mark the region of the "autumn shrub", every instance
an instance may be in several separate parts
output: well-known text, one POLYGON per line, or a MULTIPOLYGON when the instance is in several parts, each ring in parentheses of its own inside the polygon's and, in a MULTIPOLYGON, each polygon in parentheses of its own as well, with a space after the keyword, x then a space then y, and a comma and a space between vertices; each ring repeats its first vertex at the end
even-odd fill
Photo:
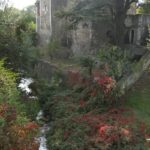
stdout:
POLYGON ((144 136, 144 132, 141 132, 141 128, 140 123, 136 120, 134 115, 129 110, 121 109, 112 109, 105 113, 96 115, 94 114, 89 114, 91 113, 82 116, 77 122, 80 123, 85 123, 85 121, 87 125, 91 127, 91 134, 90 132, 91 139, 94 145, 102 149, 112 149, 110 150, 117 149, 119 150, 124 149, 137 149, 138 146, 143 145, 143 150, 144 148, 144 143, 145 141, 144 136), (128 115, 124 113, 129 113, 128 115), (141 137, 138 136, 142 135, 141 136, 141 137), (95 140, 95 141, 92 140, 96 139, 95 140))
POLYGON ((86 150, 92 150, 90 149, 97 150, 97 149, 104 150, 135 150, 139 149, 144 150, 146 149, 145 142, 146 141, 144 136, 145 134, 142 129, 141 123, 137 121, 135 117, 130 110, 120 109, 112 109, 107 112, 99 114, 91 112, 88 113, 83 115, 81 114, 73 114, 68 117, 63 118, 63 117, 55 122, 54 121, 53 129, 48 133, 49 135, 49 140, 48 144, 50 149, 58 149, 63 150, 68 149, 79 150, 77 149, 86 150))
MULTIPOLYGON (((3 150, 38 150, 39 145, 35 138, 37 137, 39 128, 36 123, 30 121, 30 119, 34 119, 32 117, 28 115, 28 118, 27 115, 27 111, 29 111, 29 106, 27 110, 25 107, 28 106, 24 104, 19 91, 17 88, 17 79, 18 75, 10 70, 6 69, 4 66, 4 62, 0 60, 0 142, 0 149, 3 150)), ((36 111, 35 110, 32 106, 32 113, 36 111)), ((30 114, 33 115, 35 114, 30 114)))
MULTIPOLYGON (((116 82, 113 78, 108 76, 104 74, 98 73, 93 72, 92 76, 90 78, 81 74, 80 72, 76 71, 71 71, 73 72, 69 72, 68 79, 69 84, 72 86, 74 91, 76 92, 80 92, 81 97, 82 99, 87 98, 85 99, 94 98, 98 98, 100 102, 101 101, 106 101, 111 98, 112 94, 114 91, 116 87, 116 82)), ((112 100, 108 101, 111 102, 111 101, 112 100)))
POLYGON ((45 115, 47 119, 54 119, 64 117, 72 113, 76 112, 85 113, 92 110, 93 109, 97 109, 98 107, 100 111, 101 111, 109 106, 110 107, 112 103, 113 103, 115 99, 113 98, 114 96, 116 83, 115 80, 110 77, 104 76, 95 76, 93 73, 92 77, 83 76, 80 72, 73 71, 69 71, 68 76, 68 80, 67 82, 68 86, 61 86, 61 84, 58 85, 60 86, 56 86, 57 84, 53 82, 51 84, 47 85, 45 84, 41 86, 38 90, 38 96, 45 115))
POLYGON ((50 101, 47 101, 45 106, 46 110, 49 114, 50 119, 53 121, 52 128, 47 135, 48 142, 47 142, 49 149, 58 150, 56 149, 63 150, 98 150, 96 149, 105 150, 143 150, 147 149, 145 144, 146 142, 145 135, 148 135, 148 127, 136 119, 135 114, 130 110, 123 107, 119 107, 115 105, 117 101, 116 81, 111 77, 107 76, 105 73, 98 71, 92 73, 91 77, 86 76, 78 71, 69 71, 68 76, 68 86, 52 96, 50 101))
POLYGON ((0 143, 0 149, 7 150, 38 150, 39 147, 39 143, 36 141, 35 137, 37 137, 38 129, 39 128, 37 124, 33 122, 29 122, 29 120, 24 118, 26 117, 24 116, 19 114, 14 106, 11 106, 11 105, 7 103, 2 103, 4 104, 0 104, 0 143), (21 122, 17 121, 20 120, 21 122), (24 119, 24 123, 23 121, 24 119), (20 119, 21 118, 23 119, 20 119))

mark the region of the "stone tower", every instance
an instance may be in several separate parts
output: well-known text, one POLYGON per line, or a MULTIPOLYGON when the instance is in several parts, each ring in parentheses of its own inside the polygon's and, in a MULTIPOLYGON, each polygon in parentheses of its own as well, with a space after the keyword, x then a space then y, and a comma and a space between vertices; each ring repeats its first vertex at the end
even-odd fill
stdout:
POLYGON ((63 45, 68 47, 72 50, 75 55, 79 55, 84 54, 90 51, 92 35, 92 30, 91 23, 89 22, 83 22, 79 23, 77 30, 72 31, 68 31, 66 28, 66 20, 61 19, 57 17, 56 16, 57 12, 59 12, 62 10, 67 10, 73 7, 73 6, 81 0, 37 0, 36 4, 37 12, 37 16, 36 20, 37 24, 37 32, 39 35, 39 44, 44 45, 49 43, 51 39, 55 39, 60 40, 63 45))

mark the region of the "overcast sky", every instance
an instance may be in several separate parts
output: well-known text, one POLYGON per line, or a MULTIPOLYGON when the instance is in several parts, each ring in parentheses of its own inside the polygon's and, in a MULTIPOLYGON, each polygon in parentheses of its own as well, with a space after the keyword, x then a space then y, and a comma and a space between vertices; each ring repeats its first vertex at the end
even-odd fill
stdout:
POLYGON ((34 5, 36 1, 37 0, 11 0, 12 5, 17 8, 20 9, 22 9, 30 5, 34 5))

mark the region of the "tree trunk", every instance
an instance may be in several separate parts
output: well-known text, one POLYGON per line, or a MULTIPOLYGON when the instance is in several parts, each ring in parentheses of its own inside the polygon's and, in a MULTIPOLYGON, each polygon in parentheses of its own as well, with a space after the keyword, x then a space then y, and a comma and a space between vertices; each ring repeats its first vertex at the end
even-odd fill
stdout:
POLYGON ((124 0, 115 0, 115 8, 116 12, 115 17, 115 22, 114 20, 115 24, 115 32, 116 30, 115 35, 116 41, 116 45, 122 46, 124 44, 125 30, 125 26, 126 12, 124 6, 124 0))

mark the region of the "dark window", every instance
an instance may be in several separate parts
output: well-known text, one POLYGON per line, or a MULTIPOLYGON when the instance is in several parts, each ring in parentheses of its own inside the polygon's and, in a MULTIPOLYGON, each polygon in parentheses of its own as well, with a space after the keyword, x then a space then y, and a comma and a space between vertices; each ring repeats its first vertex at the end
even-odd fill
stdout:
POLYGON ((130 39, 129 41, 130 37, 130 33, 129 35, 130 32, 128 30, 125 36, 125 39, 124 40, 125 44, 130 44, 130 39))
POLYGON ((131 30, 131 44, 133 44, 134 40, 134 30, 131 30))

